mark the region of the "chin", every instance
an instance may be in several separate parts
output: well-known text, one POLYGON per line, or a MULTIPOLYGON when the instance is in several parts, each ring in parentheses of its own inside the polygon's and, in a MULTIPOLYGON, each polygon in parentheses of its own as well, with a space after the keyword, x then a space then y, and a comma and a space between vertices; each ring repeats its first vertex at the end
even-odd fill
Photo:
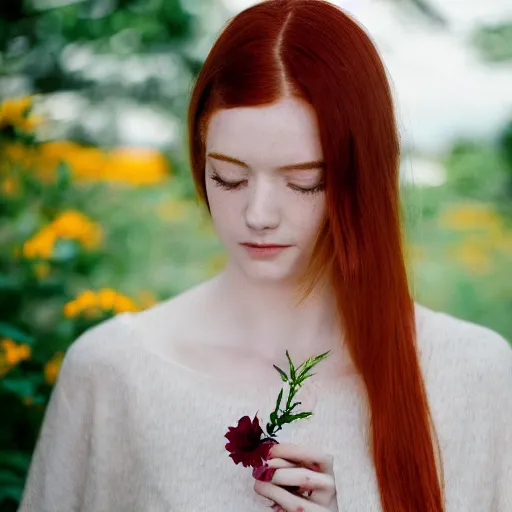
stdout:
POLYGON ((231 254, 230 261, 234 270, 246 280, 254 284, 271 284, 275 283, 288 284, 296 283, 305 270, 304 255, 292 249, 289 253, 283 253, 274 258, 268 259, 253 259, 247 255, 237 247, 231 254))
POLYGON ((283 262, 261 262, 246 261, 242 262, 239 262, 239 267, 245 277, 249 281, 256 283, 278 283, 294 282, 299 274, 296 269, 287 265, 283 265, 283 262))

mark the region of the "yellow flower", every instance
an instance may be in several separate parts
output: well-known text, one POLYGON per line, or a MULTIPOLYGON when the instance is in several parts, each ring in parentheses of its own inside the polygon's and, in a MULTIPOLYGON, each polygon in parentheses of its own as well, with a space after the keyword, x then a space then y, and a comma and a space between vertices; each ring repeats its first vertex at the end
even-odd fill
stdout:
POLYGON ((30 358, 31 354, 31 349, 28 345, 22 344, 18 344, 13 340, 9 338, 4 338, 0 343, 1 348, 0 357, 0 375, 4 374, 11 368, 19 363, 19 362, 30 358))
POLYGON ((99 307, 100 306, 94 306, 96 307, 91 307, 87 309, 84 309, 81 313, 85 318, 90 319, 95 319, 93 318, 98 317, 101 315, 102 311, 99 307))
POLYGON ((78 305, 81 310, 97 307, 98 305, 98 298, 96 294, 90 290, 86 290, 77 297, 76 301, 78 305))
POLYGON ((51 179, 60 161, 64 162, 70 166, 73 178, 81 181, 98 180, 122 182, 134 185, 149 185, 162 182, 169 176, 169 167, 164 155, 155 150, 147 148, 118 148, 106 153, 95 147, 85 147, 69 141, 55 141, 41 144, 39 160, 37 165, 39 174, 46 179, 51 179))
POLYGON ((1 189, 3 193, 7 196, 12 196, 17 195, 20 190, 19 180, 12 176, 8 176, 4 178, 1 184, 1 189))
POLYGON ((191 211, 193 207, 193 202, 186 200, 174 198, 170 199, 166 199, 159 204, 157 212, 161 219, 168 221, 176 221, 185 219, 191 211))
POLYGON ((103 237, 103 233, 101 227, 97 224, 93 222, 80 212, 70 210, 62 213, 49 225, 45 227, 38 233, 24 243, 22 250, 24 257, 28 259, 37 258, 49 259, 52 256, 55 245, 58 239, 70 239, 75 240, 88 250, 94 249, 100 244, 103 237))
POLYGON ((80 312, 80 308, 78 302, 77 303, 76 299, 65 304, 64 309, 64 315, 68 318, 72 318, 76 317, 79 313, 80 312))
POLYGON ((169 174, 168 164, 164 156, 159 152, 149 148, 121 147, 115 149, 108 154, 104 174, 104 178, 108 180, 125 182, 134 185, 148 185, 157 184, 168 178, 169 174))
POLYGON ((133 312, 141 310, 131 299, 123 295, 118 295, 115 301, 114 306, 114 310, 116 313, 127 312, 133 312))
POLYGON ((53 385, 55 382, 59 372, 62 361, 64 356, 63 352, 58 352, 45 364, 44 371, 45 379, 48 384, 53 385))
POLYGON ((492 249, 486 241, 481 237, 469 237, 461 243, 461 244, 450 251, 451 256, 467 268, 471 272, 477 274, 485 274, 491 270, 492 256, 492 249))
POLYGON ((30 170, 36 165, 36 148, 28 146, 19 142, 14 142, 10 143, 2 144, 1 150, 2 154, 0 160, 0 172, 4 172, 8 175, 12 173, 13 166, 18 166, 22 169, 26 170, 30 170))
POLYGON ((51 228, 60 238, 67 239, 74 239, 88 249, 93 249, 99 244, 102 238, 102 231, 98 224, 93 222, 80 212, 72 210, 68 210, 61 213, 52 223, 51 228))
POLYGON ((465 203, 467 204, 458 205, 447 208, 440 217, 439 221, 442 227, 447 227, 454 230, 460 231, 483 230, 496 233, 500 231, 503 227, 503 221, 499 214, 494 209, 491 205, 475 203, 465 203))
POLYGON ((127 311, 139 311, 141 308, 133 301, 125 295, 121 294, 110 288, 103 288, 96 293, 91 290, 84 291, 74 300, 67 303, 64 307, 64 315, 69 318, 73 318, 77 316, 82 315, 89 319, 99 315, 105 311, 113 311, 115 314, 127 311))
POLYGON ((101 289, 98 293, 98 304, 102 309, 106 310, 110 310, 114 309, 116 301, 118 294, 115 290, 108 288, 104 288, 106 289, 101 289))
POLYGON ((29 115, 32 105, 32 97, 19 97, 21 98, 6 99, 0 106, 0 129, 9 126, 20 129, 25 132, 30 132, 34 129, 36 125, 40 123, 41 119, 29 115))
POLYGON ((58 166, 61 162, 69 165, 73 179, 101 179, 104 173, 105 161, 105 155, 100 149, 93 147, 85 147, 73 142, 67 141, 53 141, 40 144, 36 160, 36 170, 39 177, 46 181, 52 181, 55 177, 55 172, 58 166))
POLYGON ((56 233, 49 227, 45 227, 33 237, 24 243, 22 249, 23 256, 28 259, 37 258, 49 259, 52 255, 57 239, 56 233))

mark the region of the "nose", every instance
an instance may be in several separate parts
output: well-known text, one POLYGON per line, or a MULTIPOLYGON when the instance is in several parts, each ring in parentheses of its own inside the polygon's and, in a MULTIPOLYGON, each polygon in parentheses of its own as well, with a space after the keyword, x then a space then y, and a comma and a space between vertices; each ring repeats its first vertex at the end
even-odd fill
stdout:
POLYGON ((244 213, 246 225, 251 229, 257 231, 273 229, 278 228, 280 221, 280 210, 276 188, 272 183, 261 180, 258 183, 256 180, 250 184, 247 196, 247 202, 244 213))

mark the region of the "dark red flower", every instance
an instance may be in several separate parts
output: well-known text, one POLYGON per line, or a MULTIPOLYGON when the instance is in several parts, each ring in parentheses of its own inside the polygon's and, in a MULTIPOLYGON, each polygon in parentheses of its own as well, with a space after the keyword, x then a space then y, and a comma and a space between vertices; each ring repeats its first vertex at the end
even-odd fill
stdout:
POLYGON ((245 416, 240 419, 236 427, 228 427, 228 431, 225 435, 229 442, 224 447, 230 452, 230 456, 236 464, 242 463, 244 467, 252 466, 254 468, 260 467, 267 458, 270 449, 272 445, 278 443, 274 439, 262 439, 264 433, 259 424, 259 420, 256 414, 252 422, 249 416, 245 416))

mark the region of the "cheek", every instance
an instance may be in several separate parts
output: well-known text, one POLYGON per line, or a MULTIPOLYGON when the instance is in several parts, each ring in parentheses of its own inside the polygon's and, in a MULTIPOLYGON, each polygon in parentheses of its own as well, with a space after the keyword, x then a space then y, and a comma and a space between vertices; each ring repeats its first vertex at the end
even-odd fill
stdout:
POLYGON ((215 186, 207 187, 207 194, 212 220, 217 232, 221 235, 233 225, 240 216, 239 194, 222 190, 215 186))
POLYGON ((321 228, 325 218, 326 212, 326 205, 325 198, 322 196, 312 201, 306 206, 303 203, 297 211, 295 216, 298 226, 302 232, 305 239, 313 239, 321 228))

